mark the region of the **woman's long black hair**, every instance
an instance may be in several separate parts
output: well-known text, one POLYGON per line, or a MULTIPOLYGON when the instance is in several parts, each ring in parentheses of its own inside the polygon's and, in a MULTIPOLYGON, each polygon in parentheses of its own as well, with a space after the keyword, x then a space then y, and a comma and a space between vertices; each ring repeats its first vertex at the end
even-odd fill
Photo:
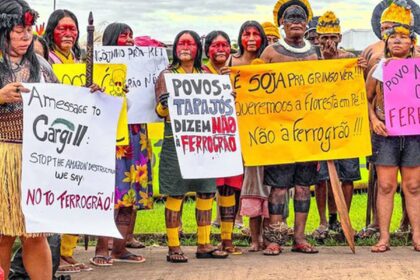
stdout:
POLYGON ((117 43, 119 35, 127 30, 133 33, 133 31, 130 26, 124 23, 121 23, 115 22, 110 24, 105 28, 103 36, 102 41, 103 46, 117 46, 117 43))
MULTIPOLYGON (((8 73, 12 76, 14 75, 13 73, 9 56, 10 52, 10 33, 14 27, 7 24, 3 24, 1 21, 0 28, 0 51, 3 55, 0 61, 0 72, 4 73, 8 73)), ((26 12, 31 9, 27 2, 23 0, 17 0, 13 1, 7 0, 0 0, 0 14, 4 14, 12 16, 16 16, 21 19, 26 12)), ((29 80, 32 82, 40 82, 40 64, 36 55, 34 51, 34 45, 33 40, 22 59, 22 63, 26 60, 30 62, 30 75, 29 80)), ((2 75, 0 75, 0 87, 5 86, 4 82, 6 82, 2 80, 2 75)))
POLYGON ((262 40, 260 48, 257 51, 257 57, 259 58, 264 50, 268 45, 268 41, 265 33, 262 26, 258 22, 254 21, 247 21, 242 24, 242 25, 239 32, 238 39, 238 44, 240 51, 240 55, 243 55, 245 50, 244 46, 242 44, 242 35, 246 28, 251 27, 256 27, 259 32, 261 36, 262 40))
POLYGON ((197 53, 195 58, 194 59, 194 68, 199 69, 201 69, 202 49, 202 44, 199 35, 194 31, 188 30, 184 30, 177 34, 177 35, 174 41, 172 53, 173 57, 173 60, 169 68, 175 68, 179 67, 181 62, 178 57, 176 51, 177 46, 179 42, 180 37, 184 34, 190 34, 193 38, 197 46, 197 53))
POLYGON ((49 17, 44 37, 47 42, 49 48, 52 50, 54 49, 54 30, 57 26, 60 20, 64 18, 65 17, 70 17, 75 23, 77 28, 78 34, 73 47, 72 50, 74 54, 76 59, 78 60, 80 59, 81 51, 79 44, 79 39, 80 31, 77 18, 74 13, 68 10, 64 9, 58 9, 53 12, 49 17))
POLYGON ((231 42, 229 37, 224 31, 216 30, 211 32, 206 36, 205 41, 204 48, 206 56, 208 57, 208 54, 210 46, 214 39, 220 35, 221 36, 226 39, 229 45, 231 45, 231 42))

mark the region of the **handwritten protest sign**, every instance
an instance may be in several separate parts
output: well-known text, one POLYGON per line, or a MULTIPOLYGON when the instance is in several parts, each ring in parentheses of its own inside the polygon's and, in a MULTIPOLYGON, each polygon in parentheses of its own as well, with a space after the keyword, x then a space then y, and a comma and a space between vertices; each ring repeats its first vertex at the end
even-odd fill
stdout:
POLYGON ((155 47, 125 47, 104 46, 100 47, 96 47, 94 51, 94 63, 119 63, 127 65, 127 84, 129 91, 127 95, 129 105, 128 112, 128 120, 129 124, 158 122, 162 121, 157 116, 155 112, 155 86, 159 73, 166 68, 169 62, 165 48, 155 47))
POLYGON ((384 93, 384 104, 386 128, 389 135, 397 136, 406 135, 420 135, 420 59, 405 59, 403 60, 393 60, 384 66, 384 81, 383 85, 384 93))
POLYGON ((235 109, 230 81, 228 76, 203 74, 199 75, 183 74, 165 74, 166 85, 169 93, 169 110, 176 149, 182 177, 186 179, 226 177, 238 175, 243 173, 242 161, 235 109))
POLYGON ((320 160, 351 158, 369 155, 371 151, 366 95, 362 71, 356 67, 357 63, 355 58, 342 60, 314 61, 286 63, 233 67, 231 75, 232 84, 237 95, 236 109, 238 117, 242 151, 246 166, 256 166, 320 160))
MULTIPOLYGON (((95 64, 93 74, 94 72, 93 82, 100 86, 108 94, 114 96, 123 97, 127 94, 124 91, 127 69, 126 65, 120 64, 95 64)), ((86 65, 82 64, 53 64, 52 66, 55 74, 61 83, 69 85, 80 86, 85 86, 86 82, 86 65)), ((123 108, 120 115, 117 132, 117 146, 128 145, 129 143, 128 125, 127 104, 125 98, 124 99, 123 104, 123 108)))
POLYGON ((56 84, 27 84, 24 86, 30 89, 30 93, 23 95, 24 115, 22 169, 22 207, 25 217, 27 231, 33 233, 43 232, 85 234, 120 237, 119 232, 115 225, 114 218, 115 166, 115 137, 117 130, 117 124, 122 106, 123 99, 103 94, 91 94, 87 88, 78 87, 56 84))

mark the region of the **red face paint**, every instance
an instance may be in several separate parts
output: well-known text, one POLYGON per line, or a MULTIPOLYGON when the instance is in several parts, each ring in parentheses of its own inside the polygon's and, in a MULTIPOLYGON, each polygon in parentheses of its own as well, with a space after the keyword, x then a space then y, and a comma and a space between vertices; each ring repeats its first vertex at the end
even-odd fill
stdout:
POLYGON ((70 51, 73 47, 76 41, 78 34, 78 30, 75 22, 69 17, 63 17, 58 23, 55 29, 54 30, 54 42, 55 44, 61 51, 66 52, 70 51))
POLYGON ((133 34, 131 31, 127 30, 126 30, 118 36, 117 42, 117 46, 132 46, 134 45, 133 34))
POLYGON ((228 42, 223 36, 219 35, 214 39, 209 47, 209 58, 213 61, 217 62, 218 63, 224 63, 228 58, 230 54, 231 48, 228 42))
POLYGON ((197 50, 198 48, 193 38, 190 34, 186 33, 179 38, 179 39, 178 43, 176 47, 176 52, 179 59, 182 60, 188 61, 189 60, 194 60, 197 54, 197 50))
POLYGON ((257 51, 261 46, 262 40, 261 35, 257 28, 255 27, 247 27, 242 34, 241 38, 242 46, 243 44, 245 50, 248 51, 257 51))

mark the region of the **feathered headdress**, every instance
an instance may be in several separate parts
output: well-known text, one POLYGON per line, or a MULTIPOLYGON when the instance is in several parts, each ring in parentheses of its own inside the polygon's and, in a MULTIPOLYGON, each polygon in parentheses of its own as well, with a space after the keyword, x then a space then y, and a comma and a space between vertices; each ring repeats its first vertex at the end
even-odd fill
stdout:
POLYGON ((322 34, 330 34, 332 33, 337 34, 341 34, 340 21, 332 11, 327 11, 324 15, 320 17, 316 29, 317 33, 322 34))
POLYGON ((397 24, 397 25, 385 31, 382 37, 383 41, 387 41, 390 36, 397 33, 400 34, 402 34, 410 36, 411 40, 414 41, 414 45, 416 45, 417 41, 417 40, 413 27, 406 25, 401 24, 397 24))
POLYGON ((34 11, 36 10, 28 9, 30 10, 27 10, 21 14, 10 14, 4 13, 0 14, 0 29, 12 29, 14 26, 19 25, 26 26, 30 26, 34 25, 39 16, 38 12, 34 11))
POLYGON ((274 8, 273 12, 274 22, 278 28, 280 19, 282 18, 284 13, 287 8, 293 5, 296 5, 302 7, 305 11, 307 15, 309 21, 312 19, 313 15, 312 9, 308 1, 309 0, 278 0, 274 8))
POLYGON ((44 35, 45 31, 45 23, 41 23, 43 24, 37 25, 35 27, 35 31, 33 33, 38 36, 41 37, 44 35))
POLYGON ((375 7, 372 15, 371 24, 374 32, 376 36, 380 39, 382 39, 381 34, 381 23, 386 22, 393 22, 399 24, 405 24, 413 27, 414 33, 420 34, 420 7, 415 1, 411 0, 384 0, 375 7))
POLYGON ((260 24, 263 27, 264 31, 267 36, 274 36, 278 38, 280 38, 280 34, 278 28, 273 23, 269 22, 264 22, 260 24))

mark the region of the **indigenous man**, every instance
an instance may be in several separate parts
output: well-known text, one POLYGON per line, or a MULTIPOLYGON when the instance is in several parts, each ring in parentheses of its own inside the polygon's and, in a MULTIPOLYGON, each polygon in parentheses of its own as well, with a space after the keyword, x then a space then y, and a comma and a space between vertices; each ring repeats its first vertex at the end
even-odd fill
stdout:
POLYGON ((280 38, 280 34, 278 29, 273 23, 269 22, 265 22, 260 25, 263 27, 263 28, 267 38, 268 44, 269 45, 271 45, 277 43, 280 38))
MULTIPOLYGON (((332 193, 331 188, 328 188, 328 196, 329 222, 327 222, 326 217, 327 182, 329 182, 329 176, 326 162, 321 162, 318 180, 320 180, 316 186, 316 200, 320 217, 320 226, 314 231, 313 235, 316 239, 321 241, 327 237, 329 230, 341 233, 341 226, 337 219, 337 210, 332 193)), ((338 48, 338 46, 341 41, 342 37, 341 33, 340 22, 333 12, 329 11, 319 18, 316 30, 320 45, 322 57, 326 59, 354 58, 356 55, 338 48)), ((335 162, 339 178, 341 182, 345 199, 347 205, 347 209, 350 209, 354 186, 353 182, 361 179, 358 158, 352 159, 336 160, 335 162)), ((366 67, 367 62, 362 57, 359 61, 359 66, 366 67)))
POLYGON ((309 41, 312 45, 317 46, 319 45, 318 34, 316 30, 319 18, 319 16, 315 16, 317 17, 313 17, 311 21, 308 24, 307 29, 304 35, 304 38, 309 41))
MULTIPOLYGON (((265 22, 261 24, 267 37, 268 45, 272 45, 276 43, 277 43, 281 36, 278 27, 273 24, 273 23, 269 22, 265 22)), ((287 226, 287 220, 289 216, 289 201, 291 195, 293 195, 288 193, 287 191, 285 200, 283 217, 283 221, 287 226)), ((288 231, 288 235, 293 235, 293 228, 289 228, 288 231)), ((255 60, 253 64, 257 64, 259 60, 255 60)), ((263 63, 263 61, 260 62, 263 63)), ((252 229, 251 232, 252 234, 252 229)))
MULTIPOLYGON (((294 206, 295 214, 294 237, 294 243, 292 251, 306 253, 317 253, 318 251, 306 241, 304 232, 310 204, 310 186, 316 183, 317 173, 317 162, 309 162, 305 163, 296 163, 264 167, 264 184, 272 187, 269 199, 269 212, 270 216, 269 221, 270 225, 264 229, 264 236, 267 247, 263 254, 270 255, 278 255, 281 251, 281 237, 287 227, 283 223, 283 216, 286 194, 289 188, 295 187, 294 206)), ((281 38, 277 44, 267 47, 260 58, 267 63, 286 62, 310 60, 318 60, 319 58, 315 49, 308 41, 304 39, 304 35, 308 21, 312 18, 312 10, 310 5, 307 0, 279 0, 274 7, 274 20, 277 26, 284 25, 285 38, 281 38)))
MULTIPOLYGON (((368 66, 365 70, 365 78, 366 78, 371 69, 384 57, 385 51, 385 43, 382 38, 386 31, 391 29, 396 25, 401 23, 396 19, 389 16, 388 8, 392 2, 384 0, 378 4, 375 9, 372 16, 371 22, 373 30, 376 35, 380 40, 369 46, 363 51, 362 55, 368 62, 368 66)), ((368 238, 378 233, 379 230, 377 218, 376 199, 377 190, 376 192, 376 182, 373 186, 374 198, 372 201, 373 222, 357 234, 359 238, 368 238)), ((420 8, 418 4, 412 0, 406 0, 411 9, 414 22, 420 22, 420 8)), ((400 225, 399 231, 408 231, 409 223, 407 212, 405 206, 405 200, 402 198, 403 216, 400 225)), ((420 34, 420 25, 413 25, 413 29, 415 33, 420 34)), ((420 46, 416 46, 416 53, 420 55, 420 46)), ((376 176, 375 172, 370 172, 370 176, 376 176)), ((374 168, 374 165, 370 163, 371 168, 374 168)), ((403 192, 401 192, 401 196, 403 197, 403 192)), ((375 177, 372 181, 376 181, 375 177)))

